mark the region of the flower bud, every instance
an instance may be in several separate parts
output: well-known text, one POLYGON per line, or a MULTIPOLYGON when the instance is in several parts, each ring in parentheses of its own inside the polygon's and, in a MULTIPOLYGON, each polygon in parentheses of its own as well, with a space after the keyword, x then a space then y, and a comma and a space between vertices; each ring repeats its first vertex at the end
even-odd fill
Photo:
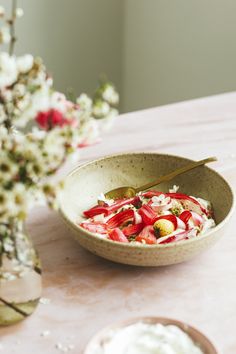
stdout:
POLYGON ((34 59, 32 55, 28 54, 25 55, 17 58, 17 68, 20 73, 26 73, 30 71, 33 65, 34 59))
POLYGON ((11 37, 10 32, 8 27, 2 27, 0 31, 0 44, 6 44, 10 42, 11 41, 11 37))
POLYGON ((5 13, 5 8, 2 6, 0 6, 0 17, 4 17, 5 13))
POLYGON ((15 13, 15 17, 20 18, 24 15, 24 12, 22 8, 16 8, 15 13))
POLYGON ((110 108, 110 107, 108 103, 104 101, 100 100, 98 100, 94 103, 93 112, 93 113, 96 118, 102 118, 109 114, 110 108))

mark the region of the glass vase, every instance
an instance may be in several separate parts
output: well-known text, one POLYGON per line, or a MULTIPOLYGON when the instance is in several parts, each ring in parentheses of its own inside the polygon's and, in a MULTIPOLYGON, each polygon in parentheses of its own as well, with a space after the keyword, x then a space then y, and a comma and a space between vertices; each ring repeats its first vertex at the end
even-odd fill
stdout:
POLYGON ((25 230, 24 225, 20 222, 15 222, 15 221, 8 224, 0 224, 0 326, 11 325, 23 320, 33 313, 40 299, 42 287, 41 270, 41 266, 40 261, 31 241, 25 230))

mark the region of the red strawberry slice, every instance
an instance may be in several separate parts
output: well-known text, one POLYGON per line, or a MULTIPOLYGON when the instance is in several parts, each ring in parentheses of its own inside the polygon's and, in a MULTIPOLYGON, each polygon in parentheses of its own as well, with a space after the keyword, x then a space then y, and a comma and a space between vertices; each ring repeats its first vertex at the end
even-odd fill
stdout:
POLYGON ((154 232, 153 226, 149 225, 145 227, 144 228, 136 238, 135 240, 139 242, 143 242, 147 244, 155 244, 156 242, 156 238, 154 232))
POLYGON ((189 229, 191 230, 181 232, 177 234, 173 234, 166 237, 164 239, 164 236, 162 241, 162 238, 158 239, 157 243, 160 244, 166 244, 183 240, 186 240, 194 236, 196 236, 197 232, 197 231, 193 229, 189 229))
POLYGON ((109 234, 109 238, 114 241, 120 242, 127 243, 129 242, 125 235, 123 233, 119 228, 116 228, 112 230, 109 234))
POLYGON ((142 218, 143 222, 147 225, 153 225, 154 222, 157 217, 157 215, 152 208, 148 205, 143 205, 139 210, 139 214, 142 218))
POLYGON ((116 214, 107 221, 107 224, 109 228, 115 228, 120 226, 123 224, 128 221, 133 221, 134 217, 134 211, 130 209, 123 211, 116 214))
POLYGON ((135 235, 140 233, 144 227, 145 225, 143 223, 139 223, 139 224, 130 225, 124 228, 123 228, 122 232, 123 230, 124 235, 128 237, 129 236, 135 235))
POLYGON ((108 230, 107 229, 107 225, 100 222, 93 222, 87 223, 89 222, 84 222, 79 225, 88 231, 93 233, 106 234, 108 230))

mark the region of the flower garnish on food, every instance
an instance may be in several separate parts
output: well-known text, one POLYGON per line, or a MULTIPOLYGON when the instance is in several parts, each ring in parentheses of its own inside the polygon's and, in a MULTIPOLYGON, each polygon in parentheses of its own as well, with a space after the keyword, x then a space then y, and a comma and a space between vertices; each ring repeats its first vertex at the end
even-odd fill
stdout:
POLYGON ((151 190, 139 193, 134 197, 115 200, 106 199, 103 193, 98 198, 98 204, 83 213, 85 220, 79 225, 88 231, 105 238, 115 241, 129 243, 152 244, 166 244, 197 237, 215 226, 213 214, 213 209, 209 201, 177 192, 180 187, 174 186, 168 193, 155 190, 151 190))

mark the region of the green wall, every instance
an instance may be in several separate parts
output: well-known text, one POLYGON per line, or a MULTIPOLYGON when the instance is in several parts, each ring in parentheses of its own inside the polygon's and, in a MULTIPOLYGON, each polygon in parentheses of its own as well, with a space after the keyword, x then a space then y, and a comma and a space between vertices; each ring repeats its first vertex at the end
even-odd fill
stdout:
POLYGON ((236 86, 236 0, 126 0, 125 5, 123 83, 124 109, 127 111, 214 94, 222 92, 235 90, 236 86))
MULTIPOLYGON (((25 16, 17 21, 17 33, 20 37, 16 47, 17 54, 30 52, 43 58, 49 71, 53 74, 55 84, 58 89, 64 91, 71 87, 78 93, 83 92, 92 92, 97 84, 97 80, 102 73, 106 73, 109 78, 115 82, 121 91, 122 63, 122 53, 121 55, 122 41, 121 22, 123 17, 122 8, 122 2, 115 0, 18 0, 18 6, 24 8, 25 16)), ((0 4, 10 9, 11 0, 0 0, 0 4)))
MULTIPOLYGON (((236 86, 236 0, 17 0, 25 11, 25 17, 18 22, 19 41, 17 45, 17 53, 31 52, 36 55, 42 56, 50 72, 54 74, 55 85, 59 90, 66 91, 71 86, 77 94, 83 91, 92 92, 99 75, 105 72, 116 84, 121 93, 122 111, 129 111, 234 90, 236 86)), ((0 4, 10 7, 10 0, 0 0, 0 4)))

